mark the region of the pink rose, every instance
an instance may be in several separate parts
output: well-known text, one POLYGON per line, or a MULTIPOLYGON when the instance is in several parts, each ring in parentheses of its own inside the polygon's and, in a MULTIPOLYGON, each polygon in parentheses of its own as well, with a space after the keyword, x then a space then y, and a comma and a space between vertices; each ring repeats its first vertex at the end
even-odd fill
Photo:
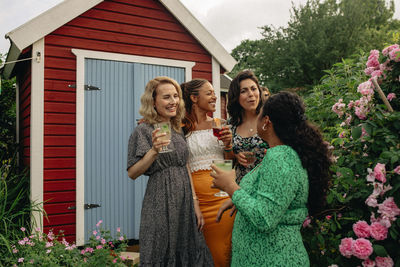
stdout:
POLYGON ((387 182, 386 181, 386 175, 385 164, 377 163, 374 169, 374 174, 375 178, 383 183, 387 182))
POLYGON ((389 56, 390 60, 392 60, 396 62, 398 62, 400 58, 400 49, 398 48, 397 48, 393 49, 393 50, 389 52, 389 56))
POLYGON ((341 240, 341 244, 339 246, 339 250, 341 254, 345 257, 350 258, 353 254, 352 245, 353 247, 354 240, 351 238, 344 238, 341 240))
POLYGON ((390 101, 391 101, 396 98, 396 94, 394 93, 389 93, 387 96, 387 100, 390 101))
POLYGON ((392 171, 395 173, 400 175, 400 165, 399 165, 392 171))
POLYGON ((357 223, 353 224, 353 230, 356 235, 360 238, 366 238, 370 237, 370 227, 367 222, 363 221, 358 221, 357 223))
POLYGON ((369 240, 362 238, 358 238, 360 239, 355 240, 353 244, 352 249, 353 255, 360 259, 361 259, 365 260, 366 259, 372 254, 373 250, 371 242, 369 240))
POLYGON ((310 227, 312 226, 310 226, 311 220, 308 216, 307 216, 303 223, 303 228, 310 227))
POLYGON ((378 211, 381 215, 382 216, 390 218, 390 220, 394 221, 396 216, 399 216, 400 214, 400 209, 399 209, 394 201, 393 197, 388 197, 383 203, 378 205, 379 206, 378 211))
POLYGON ((370 227, 370 231, 371 237, 375 239, 376 240, 385 240, 387 237, 388 229, 379 223, 377 222, 373 223, 372 223, 370 227))
POLYGON ((362 264, 363 267, 375 267, 375 263, 374 261, 370 259, 367 259, 363 261, 362 264))
POLYGON ((390 256, 386 257, 381 257, 377 256, 375 259, 376 265, 378 267, 390 267, 394 266, 394 263, 390 256))
POLYGON ((363 83, 362 83, 358 86, 358 90, 357 91, 363 95, 370 95, 374 93, 373 86, 372 82, 371 81, 367 81, 363 83))
POLYGON ((382 52, 382 53, 384 56, 388 56, 390 51, 392 51, 394 49, 398 49, 399 47, 399 45, 398 44, 394 44, 394 45, 389 46, 383 49, 382 52))

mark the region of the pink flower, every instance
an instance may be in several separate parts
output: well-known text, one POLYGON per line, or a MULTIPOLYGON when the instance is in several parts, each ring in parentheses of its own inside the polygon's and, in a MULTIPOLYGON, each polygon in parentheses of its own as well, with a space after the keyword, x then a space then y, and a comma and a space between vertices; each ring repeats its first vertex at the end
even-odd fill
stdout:
POLYGON ((344 138, 346 136, 346 132, 344 131, 342 131, 339 135, 340 138, 344 138))
POLYGON ((26 228, 22 227, 19 229, 23 232, 27 231, 26 230, 26 228))
POLYGON ((400 165, 399 165, 392 171, 395 173, 400 175, 400 165))
POLYGON ((94 249, 90 247, 87 247, 85 250, 85 252, 93 253, 94 249))
POLYGON ((85 255, 85 250, 84 249, 82 250, 81 251, 82 256, 84 253, 85 255))
POLYGON ((121 231, 119 226, 117 229, 117 232, 120 232, 121 231))
POLYGON ((360 239, 355 240, 352 246, 353 255, 360 259, 366 260, 364 259, 366 259, 372 254, 373 250, 371 242, 369 240, 362 238, 358 238, 360 239))
POLYGON ((399 209, 394 201, 393 197, 388 197, 383 203, 378 205, 379 206, 378 211, 381 215, 381 216, 386 217, 390 220, 393 221, 395 220, 395 217, 400 215, 400 209, 399 209))
POLYGON ((24 258, 22 257, 18 259, 18 262, 21 263, 24 261, 24 258))
POLYGON ((375 267, 375 263, 374 261, 370 259, 367 259, 363 261, 362 264, 363 267, 375 267))
POLYGON ((96 238, 98 241, 101 237, 100 236, 96 236, 96 238))
POLYGON ((124 239, 123 235, 122 237, 121 235, 119 238, 120 241, 123 241, 124 239))
POLYGON ((375 259, 376 265, 378 267, 390 267, 394 266, 394 263, 391 257, 389 256, 385 257, 381 257, 377 256, 375 259))
POLYGON ((96 227, 99 227, 102 223, 104 221, 100 220, 99 221, 96 225, 96 227))
POLYGON ((341 254, 345 257, 350 258, 353 254, 352 248, 354 241, 352 238, 344 238, 341 240, 341 244, 339 246, 339 250, 341 254))
POLYGON ((371 77, 378 77, 378 78, 383 75, 383 72, 380 70, 376 70, 371 73, 371 77))
POLYGON ((105 245, 104 244, 106 243, 106 240, 105 239, 101 239, 101 244, 105 245))
POLYGON ((368 60, 366 64, 367 67, 379 67, 379 51, 377 50, 371 50, 370 53, 370 57, 369 55, 368 60))
POLYGON ((397 48, 393 49, 393 50, 389 52, 389 56, 390 60, 392 60, 396 62, 399 62, 400 58, 400 49, 398 48, 397 48))
POLYGON ((373 169, 367 168, 368 174, 366 177, 367 182, 374 182, 375 180, 374 172, 371 170, 373 169))
POLYGON ((389 46, 383 49, 382 52, 382 53, 384 56, 388 56, 390 51, 392 51, 394 49, 398 49, 399 47, 399 45, 398 44, 394 44, 394 45, 389 46))
POLYGON ((375 178, 383 183, 387 182, 386 181, 386 175, 385 164, 377 163, 374 169, 374 174, 375 178))
POLYGON ((49 254, 51 251, 51 249, 49 249, 45 251, 47 252, 45 253, 49 254))
POLYGON ((367 67, 364 71, 364 72, 366 75, 370 75, 377 69, 375 67, 367 67))
POLYGON ((388 229, 379 223, 377 222, 373 223, 372 223, 370 227, 370 231, 371 237, 375 239, 376 240, 385 240, 387 237, 388 229))
POLYGON ((97 231, 95 229, 93 232, 93 235, 97 235, 97 231))
POLYGON ((390 101, 391 101, 396 98, 396 94, 394 93, 389 93, 387 96, 387 100, 390 101))
POLYGON ((326 218, 328 220, 329 220, 333 217, 331 215, 327 215, 326 218))
POLYGON ((97 244, 96 249, 102 249, 104 247, 102 245, 98 245, 97 244))
POLYGON ((374 93, 373 89, 373 85, 371 81, 367 81, 365 82, 360 84, 358 87, 357 91, 363 95, 370 95, 374 93))
POLYGON ((353 224, 353 230, 356 235, 360 238, 366 238, 370 237, 370 227, 367 222, 363 221, 358 221, 357 223, 353 224))
POLYGON ((307 216, 303 223, 302 227, 304 228, 308 227, 312 227, 310 226, 311 220, 308 216, 307 216))
POLYGON ((48 248, 53 246, 53 243, 51 242, 46 242, 46 243, 45 247, 48 248))
POLYGON ((117 258, 114 258, 112 262, 115 263, 117 262, 117 258))
POLYGON ((336 113, 339 116, 337 117, 341 117, 345 114, 344 113, 346 106, 343 102, 343 99, 339 99, 337 103, 335 103, 332 107, 332 111, 336 113))

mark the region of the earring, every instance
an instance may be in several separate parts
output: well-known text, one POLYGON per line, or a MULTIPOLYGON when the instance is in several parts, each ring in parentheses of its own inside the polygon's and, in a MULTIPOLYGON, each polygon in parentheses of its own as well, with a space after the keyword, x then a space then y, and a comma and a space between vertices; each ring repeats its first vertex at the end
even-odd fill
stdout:
POLYGON ((266 128, 267 124, 265 124, 262 126, 262 130, 266 131, 266 128))

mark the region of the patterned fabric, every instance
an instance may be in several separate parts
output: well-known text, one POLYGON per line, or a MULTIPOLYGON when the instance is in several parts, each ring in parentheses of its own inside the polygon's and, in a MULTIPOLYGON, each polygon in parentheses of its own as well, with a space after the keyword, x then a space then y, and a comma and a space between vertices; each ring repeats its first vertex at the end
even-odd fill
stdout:
MULTIPOLYGON (((188 150, 183 135, 172 131, 171 144, 168 146, 174 150, 168 153, 161 153, 145 173, 149 178, 143 202, 139 237, 140 247, 140 266, 213 266, 212 257, 202 234, 198 233, 189 175, 186 166, 188 155, 188 150)), ((152 148, 152 135, 153 127, 145 122, 136 127, 130 138, 128 146, 128 168, 140 160, 152 148)))
POLYGON ((270 148, 261 164, 251 172, 243 177, 240 189, 233 194, 232 200, 238 210, 235 221, 232 237, 232 266, 309 266, 308 255, 303 244, 300 228, 308 213, 306 206, 308 195, 308 179, 307 172, 303 167, 297 154, 291 147, 283 145, 270 148))
POLYGON ((248 137, 241 137, 236 131, 237 127, 233 125, 232 129, 233 139, 233 152, 236 154, 242 151, 246 151, 255 150, 256 156, 256 161, 247 168, 242 165, 238 163, 235 164, 236 176, 236 182, 239 184, 243 176, 247 174, 250 171, 262 161, 268 148, 269 148, 268 144, 259 137, 258 134, 248 137), (258 147, 260 149, 254 149, 258 147))
POLYGON ((191 132, 186 138, 187 143, 190 149, 189 156, 189 163, 191 171, 192 172, 200 170, 211 170, 211 166, 212 160, 217 159, 224 159, 224 155, 223 146, 219 145, 217 137, 214 136, 212 129, 208 129, 204 130, 199 130, 191 132))

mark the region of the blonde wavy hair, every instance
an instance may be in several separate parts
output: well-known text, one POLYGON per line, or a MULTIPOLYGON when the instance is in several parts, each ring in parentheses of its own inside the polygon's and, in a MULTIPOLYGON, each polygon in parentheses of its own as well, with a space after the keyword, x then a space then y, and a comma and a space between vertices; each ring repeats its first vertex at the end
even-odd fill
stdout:
POLYGON ((185 115, 185 107, 180 86, 174 79, 164 76, 159 76, 149 81, 146 86, 144 92, 141 97, 141 106, 139 112, 143 117, 146 122, 153 124, 160 122, 162 119, 155 109, 155 101, 157 93, 156 89, 162 84, 171 84, 175 87, 178 94, 180 100, 178 105, 177 112, 175 117, 171 118, 171 127, 177 132, 181 132, 182 120, 185 115))

